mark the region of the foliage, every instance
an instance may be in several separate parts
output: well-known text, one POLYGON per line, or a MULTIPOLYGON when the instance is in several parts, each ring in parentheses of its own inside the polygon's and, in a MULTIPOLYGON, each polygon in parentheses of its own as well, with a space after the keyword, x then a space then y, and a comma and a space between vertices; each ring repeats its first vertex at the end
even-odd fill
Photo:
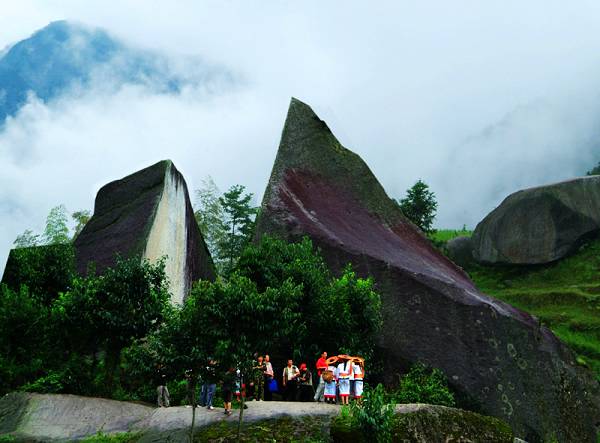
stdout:
POLYGON ((53 307, 53 313, 64 334, 64 340, 70 343, 72 348, 81 351, 96 354, 98 345, 105 350, 107 356, 106 367, 109 385, 114 369, 118 365, 122 349, 137 339, 144 337, 155 328, 162 320, 168 305, 169 296, 164 268, 164 259, 154 264, 134 258, 125 260, 118 257, 115 266, 106 270, 102 276, 90 276, 75 279, 71 290, 60 296, 53 307))
POLYGON ((22 248, 11 251, 4 274, 3 280, 12 290, 19 291, 21 286, 27 286, 31 294, 48 306, 58 294, 68 289, 75 274, 75 267, 74 250, 70 244, 60 245, 41 246, 30 248, 22 248))
POLYGON ((79 235, 85 226, 89 221, 91 217, 91 212, 88 210, 80 210, 75 212, 71 214, 72 219, 76 222, 73 235, 73 241, 79 235))
POLYGON ((280 340, 273 343, 270 348, 272 354, 297 358, 317 355, 324 350, 338 351, 361 355, 369 359, 373 357, 375 336, 381 326, 380 297, 374 290, 372 279, 359 279, 349 266, 338 279, 333 278, 319 252, 308 238, 296 243, 291 243, 265 236, 258 245, 250 245, 242 254, 238 263, 238 272, 255 282, 259 291, 264 291, 268 288, 278 288, 290 281, 299 289, 297 304, 298 310, 302 323, 297 327, 293 341, 280 340), (332 331, 343 330, 345 334, 331 334, 332 331))
POLYGON ((587 176, 596 175, 600 175, 600 161, 595 167, 588 171, 586 173, 587 176))
POLYGON ((225 215, 223 207, 219 199, 220 191, 210 176, 209 176, 202 181, 202 187, 195 191, 196 197, 196 205, 195 216, 205 241, 213 259, 218 263, 217 257, 221 255, 218 248, 222 243, 227 231, 225 223, 225 215))
POLYGON ((28 229, 21 234, 19 234, 13 244, 15 248, 26 248, 36 246, 40 243, 39 234, 34 234, 32 230, 28 229))
POLYGON ((437 202, 434 193, 429 190, 429 186, 421 180, 418 180, 411 188, 406 191, 407 193, 406 197, 400 200, 399 204, 404 215, 416 225, 425 233, 430 234, 434 232, 433 225, 437 209, 437 202))
POLYGON ((394 407, 386 402, 384 387, 379 383, 376 388, 365 387, 362 403, 354 402, 350 406, 352 421, 360 431, 365 441, 372 441, 382 443, 391 441, 391 436, 394 413, 394 407))
POLYGON ((182 370, 191 369, 198 374, 209 357, 217 360, 223 373, 230 368, 237 368, 248 371, 252 363, 254 353, 259 349, 267 349, 278 340, 292 340, 297 330, 299 317, 296 306, 300 289, 289 281, 278 288, 269 288, 259 293, 255 283, 248 278, 234 273, 229 280, 220 279, 215 282, 201 281, 196 284, 175 321, 165 327, 163 333, 165 338, 163 345, 168 359, 166 363, 182 370))
POLYGON ((394 403, 423 403, 447 406, 453 408, 456 404, 454 395, 448 386, 447 380, 442 371, 436 368, 430 369, 422 364, 418 363, 413 365, 408 373, 401 377, 399 388, 392 396, 394 403))
POLYGON ((234 185, 218 199, 223 209, 225 216, 224 222, 227 228, 225 235, 219 243, 219 259, 223 260, 225 270, 231 271, 243 250, 251 238, 254 227, 254 219, 258 210, 251 205, 253 193, 245 193, 245 187, 241 185, 234 185))
POLYGON ((64 244, 70 242, 67 211, 64 205, 59 205, 51 209, 47 217, 45 230, 42 236, 44 243, 48 245, 55 244, 64 244))
POLYGON ((80 441, 87 443, 131 443, 139 440, 140 436, 140 433, 131 432, 111 434, 107 434, 100 431, 96 434, 85 438, 80 441))
POLYGON ((18 235, 13 244, 15 248, 28 248, 41 245, 48 245, 67 244, 76 238, 90 219, 91 215, 90 210, 80 210, 71 214, 72 218, 76 223, 72 237, 69 236, 68 217, 66 207, 61 204, 51 209, 47 217, 43 235, 36 234, 30 229, 25 230, 22 234, 18 235))
POLYGON ((22 287, 18 292, 9 288, 4 284, 0 284, 0 291, 0 352, 0 393, 6 392, 40 375, 44 366, 45 354, 38 351, 47 349, 48 345, 46 341, 49 337, 47 330, 49 326, 47 322, 48 310, 40 301, 30 295, 26 287, 22 287))

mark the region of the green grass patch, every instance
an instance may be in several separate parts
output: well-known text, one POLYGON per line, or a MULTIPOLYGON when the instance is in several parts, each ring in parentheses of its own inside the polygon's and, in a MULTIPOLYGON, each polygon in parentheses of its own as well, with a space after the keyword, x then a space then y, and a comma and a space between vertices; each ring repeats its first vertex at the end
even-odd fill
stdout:
POLYGON ((87 437, 81 441, 87 443, 132 443, 137 441, 140 437, 140 433, 130 433, 132 432, 110 434, 106 434, 102 432, 98 432, 98 433, 92 436, 87 437))
POLYGON ((454 238, 461 236, 465 236, 469 237, 472 235, 473 231, 466 229, 455 230, 451 229, 441 229, 437 230, 429 236, 434 242, 440 242, 444 243, 454 238))
POLYGON ((287 417, 243 424, 240 441, 237 437, 237 416, 233 415, 234 421, 223 421, 201 429, 195 432, 194 442, 255 442, 259 441, 272 442, 286 442, 313 443, 330 442, 329 431, 330 417, 311 417, 295 418, 287 417))
POLYGON ((573 255, 551 264, 536 266, 490 266, 472 265, 466 270, 479 288, 485 293, 508 303, 535 316, 550 329, 577 354, 579 363, 592 369, 600 381, 600 239, 596 239, 582 247, 573 255))

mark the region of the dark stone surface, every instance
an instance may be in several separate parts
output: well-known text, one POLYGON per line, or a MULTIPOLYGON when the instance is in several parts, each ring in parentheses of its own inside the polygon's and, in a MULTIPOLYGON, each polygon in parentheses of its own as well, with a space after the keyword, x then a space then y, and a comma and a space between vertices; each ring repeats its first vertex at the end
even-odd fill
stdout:
POLYGON ((387 360, 387 373, 391 378, 410 362, 420 361, 443 370, 454 387, 485 414, 498 417, 510 423, 516 435, 533 441, 537 438, 556 438, 559 442, 595 441, 595 423, 600 421, 597 384, 590 372, 575 366, 573 354, 546 328, 529 315, 480 293, 464 272, 436 250, 430 243, 402 214, 396 203, 389 198, 366 164, 355 154, 341 146, 324 122, 305 103, 292 99, 278 152, 257 223, 256 240, 267 233, 295 241, 307 234, 320 249, 333 272, 338 272, 350 261, 361 276, 373 276, 382 298, 384 322, 381 341, 387 360))
POLYGON ((542 264, 557 260, 576 250, 589 237, 600 231, 600 176, 589 176, 544 186, 522 190, 510 195, 478 224, 473 234, 472 240, 474 257, 479 262, 489 264, 542 264))
POLYGON ((446 249, 448 253, 449 258, 455 263, 463 268, 464 268, 468 265, 474 261, 472 250, 471 238, 466 236, 460 236, 452 239, 448 241, 446 245, 446 249))
POLYGON ((98 273, 115 264, 117 254, 125 258, 134 257, 143 257, 146 249, 149 235, 155 221, 156 214, 169 177, 173 178, 177 186, 183 186, 185 194, 185 223, 187 236, 186 257, 180 257, 176 259, 185 261, 185 278, 189 289, 191 282, 200 279, 215 279, 214 266, 195 219, 184 179, 171 161, 165 160, 119 180, 111 182, 100 189, 95 200, 94 214, 74 243, 77 271, 81 274, 85 274, 89 265, 93 263, 98 273))

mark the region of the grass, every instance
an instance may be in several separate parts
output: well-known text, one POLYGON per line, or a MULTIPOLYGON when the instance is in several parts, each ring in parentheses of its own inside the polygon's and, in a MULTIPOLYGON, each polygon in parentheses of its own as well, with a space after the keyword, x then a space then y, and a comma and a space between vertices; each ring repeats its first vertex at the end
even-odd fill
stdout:
MULTIPOLYGON (((245 442, 287 442, 310 443, 330 442, 328 429, 330 418, 314 417, 293 418, 287 417, 243 424, 240 441, 245 442)), ((194 442, 237 442, 237 420, 233 422, 224 421, 198 430, 194 437, 194 442)))
POLYGON ((100 432, 92 436, 87 437, 81 441, 87 443, 132 443, 136 441, 140 438, 140 433, 131 433, 131 432, 111 434, 107 434, 100 432))
POLYGON ((446 229, 441 229, 437 230, 429 236, 435 243, 444 243, 454 238, 461 236, 465 236, 469 237, 472 235, 473 231, 466 229, 464 226, 463 229, 458 230, 446 229))
POLYGON ((581 248, 573 255, 552 264, 540 266, 487 266, 473 265, 466 269, 476 284, 484 293, 504 301, 518 308, 531 313, 537 317, 577 354, 579 363, 592 369, 600 381, 600 239, 595 239, 581 248))

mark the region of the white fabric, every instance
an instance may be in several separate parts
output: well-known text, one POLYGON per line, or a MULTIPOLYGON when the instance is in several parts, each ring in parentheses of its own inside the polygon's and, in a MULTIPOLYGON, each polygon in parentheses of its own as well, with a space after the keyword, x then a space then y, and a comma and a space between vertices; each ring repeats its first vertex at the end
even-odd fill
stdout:
POLYGON ((340 378, 339 383, 339 392, 341 397, 344 397, 349 396, 350 392, 350 380, 347 378, 340 378))
POLYGON ((355 398, 359 398, 362 397, 363 392, 364 382, 361 380, 355 380, 354 385, 354 396, 355 398))

